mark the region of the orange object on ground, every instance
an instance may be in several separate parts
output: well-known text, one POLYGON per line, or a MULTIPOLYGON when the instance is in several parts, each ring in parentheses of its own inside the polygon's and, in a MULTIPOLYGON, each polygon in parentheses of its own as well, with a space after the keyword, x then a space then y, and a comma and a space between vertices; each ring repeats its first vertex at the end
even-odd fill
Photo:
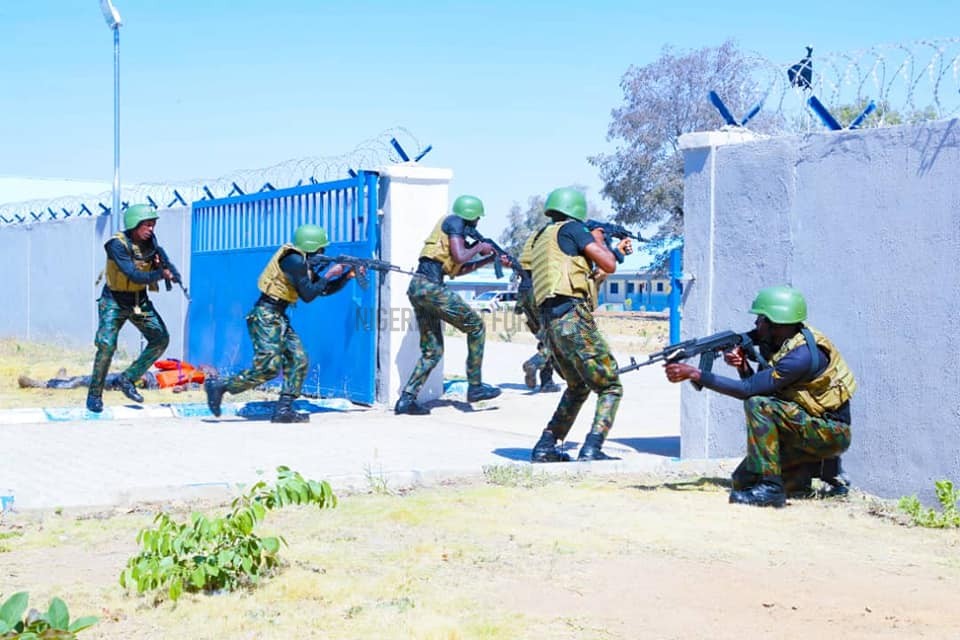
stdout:
POLYGON ((155 375, 160 388, 165 388, 192 383, 203 383, 205 379, 205 375, 203 371, 197 369, 192 365, 176 359, 168 359, 155 362, 155 367, 161 371, 155 375))

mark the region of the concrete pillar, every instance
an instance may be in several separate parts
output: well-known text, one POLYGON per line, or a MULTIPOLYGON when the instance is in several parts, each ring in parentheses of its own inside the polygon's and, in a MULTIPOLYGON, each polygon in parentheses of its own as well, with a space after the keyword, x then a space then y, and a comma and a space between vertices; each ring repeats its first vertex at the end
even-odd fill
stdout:
MULTIPOLYGON (((382 220, 381 229, 381 255, 383 259, 406 269, 415 270, 424 241, 438 220, 449 211, 449 185, 454 173, 449 169, 420 167, 415 162, 387 166, 379 170, 382 220)), ((392 407, 420 355, 419 334, 406 291, 410 281, 410 276, 393 273, 381 284, 378 359, 377 399, 392 407)), ((419 398, 424 401, 439 398, 443 392, 443 361, 440 362, 420 392, 419 398)))

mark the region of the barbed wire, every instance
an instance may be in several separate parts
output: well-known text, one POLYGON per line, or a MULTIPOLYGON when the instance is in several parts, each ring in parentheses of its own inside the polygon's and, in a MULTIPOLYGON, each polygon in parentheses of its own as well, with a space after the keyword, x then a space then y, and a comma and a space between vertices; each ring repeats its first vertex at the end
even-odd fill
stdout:
MULTIPOLYGON (((876 108, 860 126, 885 126, 960 116, 960 38, 945 38, 902 43, 877 45, 866 49, 849 52, 820 53, 813 47, 812 55, 785 63, 771 61, 757 54, 746 55, 746 62, 753 70, 751 77, 759 90, 750 104, 763 103, 762 112, 766 113, 767 133, 799 133, 823 130, 824 124, 807 102, 813 96, 835 115, 842 112, 851 119, 865 110, 872 100, 876 108), (809 60, 807 76, 799 75, 807 66, 809 60)), ((851 123, 840 121, 845 128, 851 123)))
MULTIPOLYGON (((340 155, 325 157, 311 157, 288 160, 266 168, 239 170, 211 180, 197 180, 166 184, 145 183, 121 186, 121 202, 123 206, 138 203, 149 203, 159 208, 188 205, 192 202, 285 188, 346 178, 353 172, 364 170, 375 170, 385 165, 405 161, 394 142, 410 157, 420 157, 426 150, 411 132, 401 127, 394 127, 360 143, 351 151, 340 155)), ((95 195, 74 195, 4 204, 0 204, 0 227, 12 224, 25 224, 78 217, 100 215, 109 212, 113 192, 106 191, 95 195)))

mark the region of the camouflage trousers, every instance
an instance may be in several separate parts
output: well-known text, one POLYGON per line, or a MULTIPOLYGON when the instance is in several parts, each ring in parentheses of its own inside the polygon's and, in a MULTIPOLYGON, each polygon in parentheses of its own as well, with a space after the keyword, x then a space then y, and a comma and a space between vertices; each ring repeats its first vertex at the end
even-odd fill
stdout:
POLYGON ((540 316, 531 290, 518 291, 518 299, 516 309, 518 313, 522 313, 531 332, 537 339, 537 352, 527 360, 533 367, 540 372, 541 380, 551 378, 554 368, 550 356, 550 352, 543 337, 540 316))
POLYGON ((446 322, 467 334, 467 348, 466 371, 469 385, 479 385, 482 381, 482 364, 485 342, 485 327, 481 318, 458 294, 441 284, 434 283, 424 278, 413 278, 407 290, 407 295, 413 307, 419 331, 421 355, 401 392, 415 396, 441 359, 444 352, 442 322, 446 322))
POLYGON ((300 395, 308 368, 308 359, 300 339, 291 326, 286 313, 263 304, 256 304, 246 317, 247 326, 253 345, 254 357, 251 367, 225 380, 225 391, 234 394, 256 387, 273 379, 282 371, 283 379, 281 394, 296 396, 300 395))
POLYGON ((791 470, 804 464, 838 456, 849 447, 851 439, 850 425, 839 421, 812 416, 796 403, 768 396, 755 396, 744 401, 747 427, 747 455, 735 474, 740 476, 739 480, 742 485, 745 477, 754 476, 780 476, 787 480, 791 470))
POLYGON ((600 435, 605 439, 613 424, 623 391, 618 374, 618 366, 604 338, 598 329, 591 312, 585 304, 579 304, 563 316, 546 322, 542 334, 557 369, 566 381, 567 386, 547 427, 559 441, 565 439, 590 391, 597 393, 597 402, 591 432, 600 435))
POLYGON ((137 382, 153 364, 163 354, 169 343, 169 333, 162 319, 149 299, 145 297, 136 308, 128 308, 120 305, 111 297, 104 295, 98 301, 98 312, 99 322, 95 339, 96 353, 89 385, 88 395, 100 397, 103 391, 120 330, 128 320, 140 331, 147 343, 141 353, 121 374, 132 382, 137 382))

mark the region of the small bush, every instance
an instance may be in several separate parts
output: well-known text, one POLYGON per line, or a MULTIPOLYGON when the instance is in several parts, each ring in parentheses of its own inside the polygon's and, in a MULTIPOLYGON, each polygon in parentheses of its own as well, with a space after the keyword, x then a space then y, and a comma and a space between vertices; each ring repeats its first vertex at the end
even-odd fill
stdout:
POLYGON ((28 592, 18 592, 9 597, 0 607, 0 638, 16 638, 20 640, 48 639, 69 640, 76 638, 77 633, 96 624, 99 619, 94 616, 81 617, 71 622, 67 606, 62 599, 55 597, 51 600, 47 612, 41 613, 33 609, 24 617, 28 604, 28 592))
POLYGON ((908 497, 901 497, 898 507, 907 514, 915 525, 930 528, 941 528, 960 527, 960 513, 957 508, 957 503, 960 498, 960 490, 956 489, 951 481, 944 479, 935 482, 937 498, 942 508, 942 512, 938 513, 932 508, 924 509, 916 495, 908 497))
POLYGON ((176 601, 184 591, 197 592, 229 591, 257 584, 260 577, 277 567, 279 546, 287 544, 283 537, 259 537, 252 531, 268 511, 288 505, 313 504, 320 508, 336 506, 336 497, 328 483, 306 480, 298 473, 282 466, 278 470, 278 482, 271 488, 259 481, 232 502, 231 511, 222 517, 209 517, 194 511, 188 524, 176 522, 166 512, 159 512, 154 521, 154 527, 141 530, 136 539, 142 548, 140 553, 130 559, 120 577, 121 587, 135 587, 139 593, 164 589, 170 599, 176 601))

